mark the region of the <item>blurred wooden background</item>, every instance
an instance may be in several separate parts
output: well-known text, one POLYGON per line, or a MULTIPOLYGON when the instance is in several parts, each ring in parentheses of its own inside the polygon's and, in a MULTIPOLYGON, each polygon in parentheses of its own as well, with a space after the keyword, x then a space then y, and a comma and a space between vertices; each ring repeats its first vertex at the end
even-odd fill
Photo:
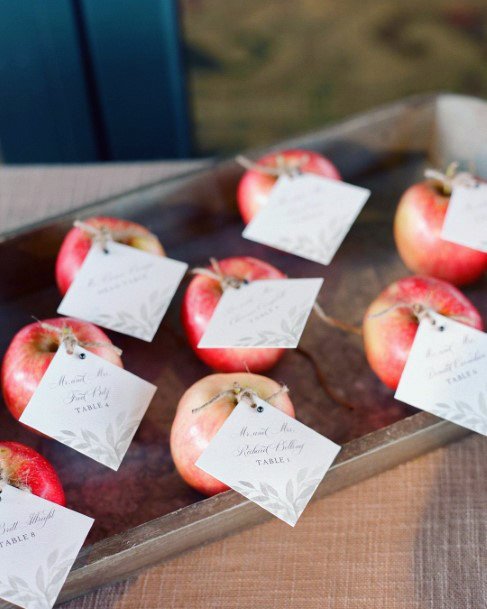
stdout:
POLYGON ((5 163, 50 163, 175 158, 225 153, 273 142, 409 94, 442 90, 487 97, 487 71, 483 68, 487 53, 487 5, 484 0, 365 0, 245 0, 3 0, 0 4, 0 146, 5 163))

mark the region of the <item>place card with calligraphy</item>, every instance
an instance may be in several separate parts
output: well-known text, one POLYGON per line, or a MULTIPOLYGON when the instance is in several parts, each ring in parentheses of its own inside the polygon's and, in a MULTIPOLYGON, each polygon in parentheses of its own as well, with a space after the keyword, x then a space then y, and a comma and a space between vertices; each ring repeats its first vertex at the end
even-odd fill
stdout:
POLYGON ((474 186, 459 186, 454 188, 451 196, 441 234, 443 239, 478 250, 482 252, 487 252, 487 184, 478 184, 474 186))
POLYGON ((153 338, 187 269, 187 264, 165 257, 154 255, 120 243, 109 241, 105 251, 99 243, 94 243, 58 309, 58 313, 86 320, 101 326, 150 342, 153 338))
POLYGON ((252 406, 246 398, 241 399, 196 463, 198 467, 292 526, 294 526, 340 450, 338 445, 256 396, 252 406))
POLYGON ((39 497, 29 492, 6 485, 1 494, 0 509, 0 598, 26 609, 49 609, 53 606, 64 583, 94 521, 90 518, 39 497))
POLYGON ((302 257, 326 265, 330 264, 335 254, 370 195, 370 190, 308 173, 293 176, 281 176, 271 191, 268 202, 247 226, 243 233, 243 237, 302 257))
POLYGON ((87 350, 77 346, 70 355, 62 344, 56 353, 27 406, 20 418, 21 422, 57 440, 114 470, 118 469, 156 390, 155 386, 87 350))
POLYGON ((487 337, 485 333, 453 320, 435 313, 431 313, 432 318, 425 318, 421 321, 395 395, 397 399, 487 436, 487 337), (435 324, 431 324, 431 319, 435 319, 435 324))
POLYGON ((197 348, 239 348, 243 347, 264 348, 272 347, 295 348, 298 344, 310 313, 323 282, 321 278, 307 279, 290 279, 256 280, 236 288, 229 287, 225 290, 199 343, 197 348))

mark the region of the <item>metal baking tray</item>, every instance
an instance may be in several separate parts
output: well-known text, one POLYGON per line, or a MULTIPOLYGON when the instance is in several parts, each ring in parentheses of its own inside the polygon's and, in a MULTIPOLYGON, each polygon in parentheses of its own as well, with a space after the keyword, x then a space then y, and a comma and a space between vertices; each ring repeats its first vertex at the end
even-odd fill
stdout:
MULTIPOLYGON (((202 266, 212 256, 253 255, 274 264, 293 277, 322 276, 326 279, 319 301, 329 314, 358 324, 370 300, 392 281, 408 274, 394 248, 391 222, 400 195, 411 183, 421 179, 425 165, 443 167, 452 160, 476 164, 477 174, 487 176, 486 134, 487 130, 487 104, 481 100, 448 94, 415 97, 366 113, 323 130, 276 145, 275 149, 296 145, 322 152, 336 163, 346 181, 369 188, 373 194, 329 267, 325 267, 240 238, 243 226, 235 206, 235 188, 242 170, 233 160, 211 162, 207 168, 105 200, 2 238, 0 245, 1 274, 0 279, 0 351, 2 355, 15 332, 35 316, 39 318, 54 316, 60 299, 54 283, 54 262, 59 245, 74 219, 99 214, 130 218, 145 225, 160 238, 170 257, 188 262, 190 266, 202 266)), ((61 602, 107 583, 127 577, 142 568, 270 517, 268 513, 232 491, 207 499, 188 487, 175 472, 169 449, 169 433, 178 400, 188 386, 211 371, 195 357, 186 342, 178 319, 183 283, 152 344, 112 333, 112 340, 123 349, 126 368, 160 387, 117 474, 57 442, 33 434, 11 419, 5 407, 0 407, 1 439, 22 441, 38 450, 55 465, 64 484, 69 507, 96 518, 95 525, 59 597, 61 602)), ((467 434, 467 430, 395 401, 391 392, 378 381, 366 363, 360 338, 324 326, 312 315, 304 333, 300 347, 314 354, 314 364, 302 351, 290 350, 268 375, 289 385, 298 419, 344 447, 315 495, 319 498, 467 434)), ((483 313, 487 314, 487 281, 464 290, 483 313)))

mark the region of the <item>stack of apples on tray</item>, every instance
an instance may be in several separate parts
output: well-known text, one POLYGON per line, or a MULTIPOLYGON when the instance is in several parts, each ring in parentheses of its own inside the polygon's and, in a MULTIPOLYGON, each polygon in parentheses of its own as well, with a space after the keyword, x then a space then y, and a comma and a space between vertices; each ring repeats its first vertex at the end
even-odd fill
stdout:
MULTIPOLYGON (((396 389, 418 327, 417 307, 429 308, 447 316, 457 317, 473 327, 482 329, 482 319, 476 308, 456 287, 477 281, 487 270, 487 254, 441 240, 440 234, 450 196, 437 181, 427 180, 409 188, 400 200, 394 223, 394 233, 398 250, 405 264, 415 275, 400 279, 384 289, 368 307, 362 324, 365 355, 373 371, 388 388, 396 389)), ((194 412, 199 406, 237 383, 250 388, 263 397, 275 393, 279 386, 273 379, 256 374, 268 371, 284 356, 285 350, 279 348, 199 349, 198 344, 223 293, 222 285, 213 277, 198 274, 189 282, 183 300, 181 318, 189 345, 197 356, 210 368, 217 372, 200 380, 186 391, 179 402, 170 437, 171 450, 176 467, 186 482, 202 493, 210 495, 226 490, 226 486, 196 467, 195 463, 235 407, 235 399, 227 396, 218 400, 209 408, 194 412)), ((59 335, 36 322, 21 329, 13 339, 4 357, 1 377, 5 403, 14 418, 20 417, 59 346, 59 335)), ((257 167, 246 170, 237 188, 238 206, 244 223, 248 223, 267 202, 276 177, 258 170, 258 166, 276 167, 281 163, 290 163, 302 172, 309 172, 335 180, 341 180, 339 171, 330 160, 315 152, 292 149, 267 155, 257 161, 257 167)), ((30 449, 14 443, 0 443, 0 465, 14 484, 23 468, 30 467, 30 477, 24 482, 31 490, 62 504, 64 498, 61 485, 50 465, 30 449)), ((81 228, 73 228, 67 235, 60 249, 55 268, 56 280, 61 294, 65 294, 91 247, 92 240, 81 228)), ((223 275, 245 281, 286 278, 285 273, 265 261, 246 256, 221 259, 219 265, 223 275)), ((157 255, 164 255, 164 250, 158 239, 144 227, 128 221, 111 218, 92 218, 85 221, 96 228, 105 228, 113 233, 130 231, 126 244, 157 255)), ((91 342, 110 342, 108 336, 93 324, 73 319, 47 319, 49 327, 68 325, 79 338, 91 342)), ((295 415, 291 397, 282 393, 273 404, 291 417, 295 415)), ((123 363, 113 350, 103 346, 92 350, 120 367, 123 363)))

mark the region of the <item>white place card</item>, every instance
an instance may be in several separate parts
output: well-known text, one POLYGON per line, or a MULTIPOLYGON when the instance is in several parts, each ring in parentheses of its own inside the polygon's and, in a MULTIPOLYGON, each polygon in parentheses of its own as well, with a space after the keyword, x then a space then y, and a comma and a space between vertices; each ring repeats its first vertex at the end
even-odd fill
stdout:
POLYGON ((451 196, 441 234, 443 239, 487 253, 487 185, 481 183, 476 186, 469 187, 459 186, 454 188, 451 196))
POLYGON ((76 347, 73 354, 68 354, 65 347, 61 345, 20 418, 21 422, 57 440, 114 470, 118 469, 156 390, 154 385, 96 355, 88 350, 76 347))
POLYGON ((431 313, 436 321, 434 326, 428 318, 421 321, 395 395, 397 399, 487 436, 487 334, 466 325, 437 314, 431 313))
POLYGON ((0 509, 0 598, 27 609, 49 609, 53 606, 64 583, 94 521, 90 518, 41 498, 26 491, 7 485, 1 494, 0 509))
POLYGON ((153 338, 187 269, 188 264, 163 257, 154 255, 126 245, 109 241, 106 254, 98 242, 93 244, 84 262, 58 309, 58 313, 86 320, 101 326, 150 342, 153 338))
POLYGON ((233 348, 248 347, 267 348, 271 347, 296 348, 310 313, 323 282, 321 278, 315 279, 291 279, 257 280, 242 285, 238 288, 226 288, 199 343, 197 348, 233 348))
POLYGON ((280 177, 271 191, 268 202, 247 226, 243 233, 243 237, 302 257, 326 265, 330 264, 335 254, 370 195, 370 190, 339 181, 321 177, 310 173, 305 173, 295 177, 285 176, 280 177))
POLYGON ((338 445, 274 407, 265 401, 256 397, 254 409, 245 398, 241 400, 227 419, 196 463, 198 467, 292 526, 294 526, 340 450, 338 445))

